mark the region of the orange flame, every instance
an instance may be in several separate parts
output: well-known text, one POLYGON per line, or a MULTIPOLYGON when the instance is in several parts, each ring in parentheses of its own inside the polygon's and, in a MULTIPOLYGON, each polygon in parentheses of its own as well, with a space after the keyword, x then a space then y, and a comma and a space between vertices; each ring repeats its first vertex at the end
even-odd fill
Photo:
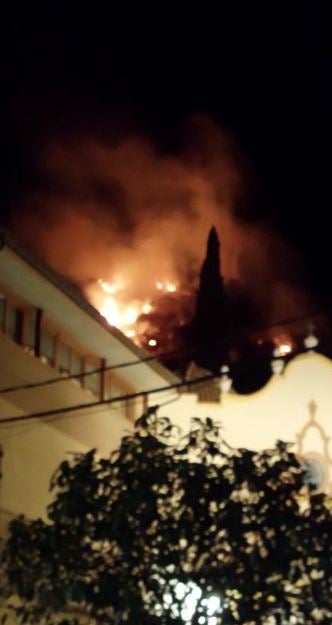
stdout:
MULTIPOLYGON (((118 328, 131 339, 138 344, 141 344, 140 335, 142 328, 146 330, 146 325, 140 321, 141 316, 146 316, 153 312, 154 307, 150 299, 136 299, 130 297, 130 290, 126 281, 119 277, 111 282, 109 282, 100 277, 88 290, 88 296, 93 305, 97 308, 102 316, 107 320, 109 324, 118 328)), ((172 294, 177 292, 178 288, 174 281, 164 279, 156 281, 155 288, 162 294, 172 294)), ((155 338, 150 338, 147 344, 151 347, 156 347, 158 343, 155 338)))
POLYGON ((164 292, 166 292, 173 293, 177 291, 177 285, 173 282, 169 281, 165 280, 167 281, 157 281, 155 285, 157 290, 164 292))
POLYGON ((295 346, 294 341, 291 336, 286 333, 285 333, 280 334, 273 337, 273 341, 275 345, 279 356, 286 356, 288 355, 294 350, 295 346))

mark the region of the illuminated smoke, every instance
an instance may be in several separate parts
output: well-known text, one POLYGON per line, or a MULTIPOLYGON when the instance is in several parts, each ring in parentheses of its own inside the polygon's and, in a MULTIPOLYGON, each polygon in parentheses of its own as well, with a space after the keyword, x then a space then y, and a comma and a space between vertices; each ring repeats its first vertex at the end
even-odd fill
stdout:
POLYGON ((138 319, 152 313, 157 291, 167 299, 186 288, 191 292, 196 286, 195 282, 205 249, 207 234, 212 224, 216 225, 221 241, 222 272, 228 285, 237 284, 254 299, 267 320, 272 320, 308 309, 309 303, 302 291, 294 289, 299 267, 298 259, 288 246, 262 226, 238 219, 236 211, 237 203, 245 204, 247 172, 233 140, 210 120, 201 116, 192 120, 190 146, 176 157, 159 154, 153 145, 141 137, 131 136, 115 146, 102 143, 92 136, 81 136, 71 140, 49 141, 41 157, 43 184, 32 190, 21 210, 17 211, 12 223, 13 230, 54 268, 78 284, 90 300, 111 323, 120 327, 132 338, 136 337, 138 319))

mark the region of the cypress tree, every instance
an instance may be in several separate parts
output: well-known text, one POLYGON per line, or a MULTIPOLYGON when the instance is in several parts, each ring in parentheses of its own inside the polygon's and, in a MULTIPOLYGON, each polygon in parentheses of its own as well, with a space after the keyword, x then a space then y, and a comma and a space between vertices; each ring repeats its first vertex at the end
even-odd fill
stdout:
POLYGON ((227 353, 229 322, 228 317, 226 293, 222 276, 220 270, 220 244, 216 228, 212 227, 208 236, 206 256, 201 269, 195 314, 191 326, 191 334, 195 355, 194 359, 197 364, 213 372, 219 372, 220 367, 227 359, 227 353))

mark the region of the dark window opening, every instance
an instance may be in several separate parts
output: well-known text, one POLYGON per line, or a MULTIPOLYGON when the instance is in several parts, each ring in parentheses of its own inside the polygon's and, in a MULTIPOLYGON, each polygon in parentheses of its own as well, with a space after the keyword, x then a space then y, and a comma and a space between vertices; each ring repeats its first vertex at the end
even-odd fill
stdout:
POLYGON ((1 332, 5 332, 6 320, 6 303, 7 305, 6 299, 1 293, 0 296, 0 330, 1 332))
POLYGON ((58 358, 58 368, 61 373, 64 373, 69 374, 71 369, 71 351, 69 347, 65 344, 61 342, 60 342, 58 346, 58 350, 57 354, 58 358))
POLYGON ((55 358, 55 348, 56 338, 54 334, 49 331, 44 329, 42 330, 41 343, 41 353, 42 359, 45 359, 49 365, 54 366, 55 358))
MULTIPOLYGON (((84 387, 89 390, 96 395, 99 396, 100 390, 100 373, 92 373, 84 377, 85 382, 84 383, 84 387)), ((89 372, 99 368, 98 363, 94 363, 90 362, 92 363, 87 363, 85 369, 85 373, 89 373, 89 372)))
POLYGON ((33 353, 35 352, 36 330, 36 311, 30 311, 26 314, 25 329, 25 345, 28 349, 29 352, 33 353))
POLYGON ((7 313, 7 332, 8 336, 18 344, 22 344, 23 342, 24 315, 23 310, 10 304, 9 303, 7 313))
MULTIPOLYGON (((79 354, 74 351, 72 351, 71 358, 71 373, 75 375, 79 375, 83 373, 84 369, 84 363, 83 359, 79 354)), ((83 377, 79 377, 77 381, 78 381, 80 385, 83 385, 83 377)))

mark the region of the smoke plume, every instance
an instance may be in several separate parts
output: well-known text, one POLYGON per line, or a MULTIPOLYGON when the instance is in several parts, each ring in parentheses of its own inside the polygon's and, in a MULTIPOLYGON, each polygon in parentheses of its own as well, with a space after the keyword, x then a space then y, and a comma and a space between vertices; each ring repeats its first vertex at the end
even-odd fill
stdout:
POLYGON ((226 284, 237 285, 255 301, 262 314, 270 321, 301 312, 310 306, 308 300, 296 286, 300 272, 300 263, 295 253, 263 223, 254 223, 245 217, 238 218, 237 206, 246 204, 246 190, 250 172, 232 137, 207 118, 200 115, 191 120, 187 143, 175 156, 160 153, 154 144, 141 136, 128 136, 114 145, 90 135, 49 140, 40 156, 39 183, 31 191, 15 213, 11 226, 18 236, 55 269, 77 283, 91 297, 90 285, 99 279, 110 281, 120 276, 128 286, 128 297, 145 298, 157 280, 168 279, 193 287, 204 255, 207 234, 212 224, 216 226, 221 242, 222 271, 226 284))

